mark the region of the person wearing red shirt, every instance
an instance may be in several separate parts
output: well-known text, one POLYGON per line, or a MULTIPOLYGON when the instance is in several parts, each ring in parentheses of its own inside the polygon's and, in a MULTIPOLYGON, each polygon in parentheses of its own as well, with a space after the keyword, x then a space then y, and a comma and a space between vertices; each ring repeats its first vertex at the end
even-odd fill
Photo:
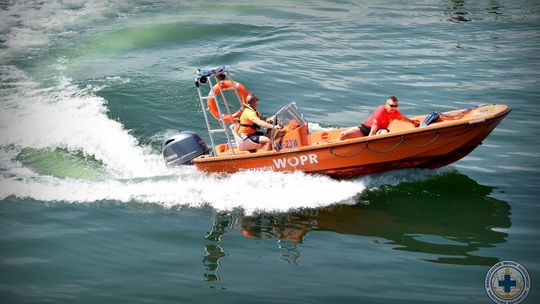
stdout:
POLYGON ((364 136, 371 136, 375 134, 388 133, 388 127, 393 120, 402 120, 408 122, 413 123, 416 128, 419 124, 419 122, 403 116, 398 108, 398 99, 394 96, 389 96, 385 104, 377 107, 368 119, 358 126, 355 126, 347 129, 340 133, 340 140, 354 138, 364 136))

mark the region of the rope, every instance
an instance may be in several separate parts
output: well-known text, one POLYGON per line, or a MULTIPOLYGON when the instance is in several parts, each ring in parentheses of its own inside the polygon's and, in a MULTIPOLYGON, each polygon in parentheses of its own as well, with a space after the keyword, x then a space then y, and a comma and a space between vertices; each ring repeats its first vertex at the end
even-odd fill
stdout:
POLYGON ((365 143, 364 148, 350 155, 345 155, 334 152, 334 148, 329 148, 329 153, 334 156, 341 157, 353 157, 358 155, 364 151, 366 149, 376 153, 387 153, 395 150, 402 144, 404 144, 411 147, 418 148, 424 147, 433 143, 438 139, 440 138, 440 132, 437 128, 436 132, 437 131, 434 137, 427 142, 423 144, 419 145, 410 144, 405 141, 405 136, 402 135, 399 142, 390 148, 385 150, 376 150, 369 148, 369 143, 365 143))
POLYGON ((427 143, 419 145, 410 144, 405 142, 405 140, 403 140, 403 143, 408 146, 412 147, 419 148, 426 146, 436 141, 440 136, 440 131, 441 130, 437 129, 436 135, 429 141, 427 143))
POLYGON ((380 153, 385 153, 390 152, 398 148, 404 141, 404 136, 402 135, 400 140, 396 145, 391 148, 387 150, 374 150, 369 148, 368 143, 366 143, 366 148, 371 151, 373 152, 380 153))
POLYGON ((463 110, 457 113, 451 114, 443 113, 439 113, 440 116, 447 117, 457 117, 475 109, 481 107, 486 106, 486 104, 481 104, 463 110))
POLYGON ((455 135, 449 135, 443 137, 445 138, 450 138, 459 137, 468 133, 469 131, 470 133, 471 128, 467 128, 465 131, 459 134, 455 135))
POLYGON ((362 149, 355 153, 351 155, 342 155, 338 154, 333 151, 334 148, 333 147, 329 149, 329 153, 334 156, 341 157, 353 157, 358 155, 362 152, 367 148, 367 143, 366 143, 363 149, 362 149))

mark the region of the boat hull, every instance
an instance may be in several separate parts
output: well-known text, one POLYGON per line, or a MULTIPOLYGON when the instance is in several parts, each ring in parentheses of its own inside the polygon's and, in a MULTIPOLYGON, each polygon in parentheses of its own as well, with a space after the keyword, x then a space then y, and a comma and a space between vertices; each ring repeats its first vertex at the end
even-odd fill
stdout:
POLYGON ((484 113, 480 112, 465 119, 459 119, 437 123, 424 127, 393 131, 387 134, 341 141, 314 141, 309 145, 288 150, 207 157, 201 157, 194 160, 194 164, 198 170, 209 172, 220 172, 233 173, 240 170, 261 169, 281 172, 302 171, 308 173, 322 174, 337 178, 347 178, 405 168, 438 168, 454 162, 464 157, 474 150, 485 139, 510 111, 509 107, 502 105, 492 105, 498 107, 484 113))

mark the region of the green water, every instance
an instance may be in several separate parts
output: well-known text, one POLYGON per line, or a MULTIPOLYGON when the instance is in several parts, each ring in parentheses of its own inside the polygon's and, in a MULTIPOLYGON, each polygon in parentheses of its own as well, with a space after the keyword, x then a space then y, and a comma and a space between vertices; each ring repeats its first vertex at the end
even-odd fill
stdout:
POLYGON ((359 303, 490 303, 483 282, 490 267, 501 260, 515 260, 527 268, 532 282, 526 304, 540 301, 537 282, 540 273, 539 208, 540 160, 537 117, 540 98, 540 5, 535 1, 278 1, 272 5, 261 1, 209 2, 168 1, 152 2, 139 0, 123 3, 100 1, 13 1, 0 4, 0 278, 1 303, 359 303), (210 142, 194 85, 196 67, 230 65, 234 78, 261 97, 260 110, 269 115, 294 100, 313 129, 355 126, 389 95, 399 96, 401 113, 410 115, 464 108, 481 103, 505 103, 513 111, 476 150, 460 161, 439 170, 404 170, 340 181, 321 176, 247 171, 232 175, 205 175, 189 167, 166 169, 160 152, 163 139, 179 130, 193 130, 210 142))

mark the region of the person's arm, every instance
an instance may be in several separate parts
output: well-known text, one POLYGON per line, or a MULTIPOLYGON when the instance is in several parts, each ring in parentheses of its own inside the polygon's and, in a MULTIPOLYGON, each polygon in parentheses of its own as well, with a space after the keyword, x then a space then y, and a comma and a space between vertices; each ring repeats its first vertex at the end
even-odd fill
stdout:
POLYGON ((384 105, 376 108, 370 117, 369 120, 371 120, 371 130, 368 136, 371 136, 375 134, 379 129, 379 122, 383 117, 386 110, 384 105))
POLYGON ((269 129, 273 129, 274 127, 275 126, 257 117, 254 117, 251 121, 261 127, 269 129))
POLYGON ((376 133, 378 130, 379 129, 377 120, 373 120, 373 121, 370 132, 368 135, 368 136, 372 136, 372 135, 376 134, 376 133))
POLYGON ((266 122, 271 123, 275 120, 275 115, 270 117, 264 119, 264 118, 261 117, 261 119, 265 120, 266 122))
POLYGON ((421 123, 417 120, 409 119, 411 118, 405 117, 404 116, 400 119, 403 121, 405 121, 411 123, 416 127, 418 127, 420 124, 421 123))

